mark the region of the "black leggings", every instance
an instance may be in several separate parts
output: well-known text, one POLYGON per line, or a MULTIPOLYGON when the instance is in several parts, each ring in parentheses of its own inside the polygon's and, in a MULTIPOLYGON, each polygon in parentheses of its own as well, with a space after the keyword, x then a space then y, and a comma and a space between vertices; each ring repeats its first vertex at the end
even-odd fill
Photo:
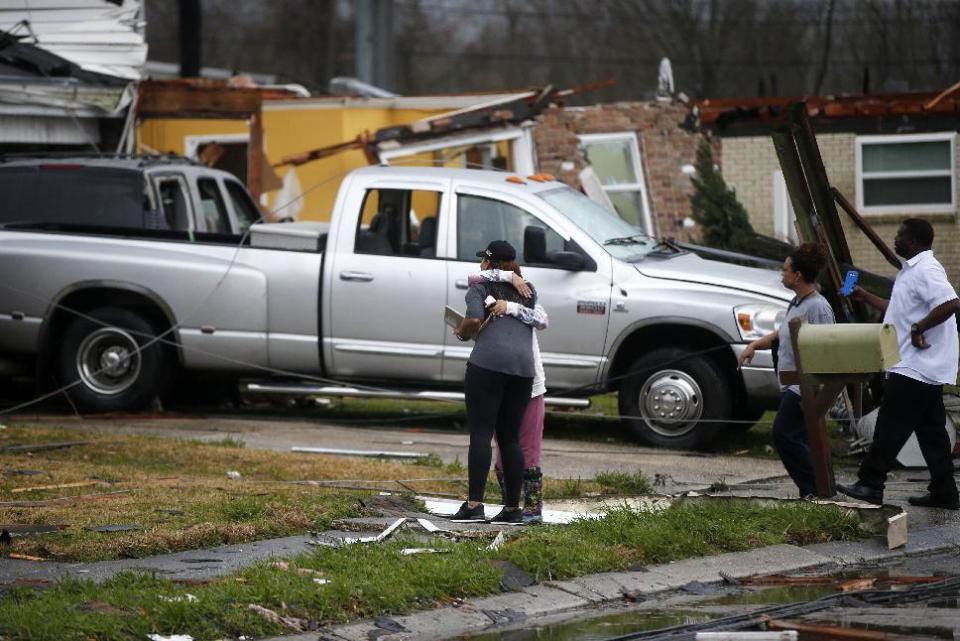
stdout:
POLYGON ((506 503, 508 507, 519 507, 524 462, 519 440, 519 433, 524 413, 532 392, 532 379, 492 371, 467 363, 465 380, 465 399, 470 438, 468 458, 469 501, 483 502, 492 457, 491 440, 496 435, 503 463, 506 503))

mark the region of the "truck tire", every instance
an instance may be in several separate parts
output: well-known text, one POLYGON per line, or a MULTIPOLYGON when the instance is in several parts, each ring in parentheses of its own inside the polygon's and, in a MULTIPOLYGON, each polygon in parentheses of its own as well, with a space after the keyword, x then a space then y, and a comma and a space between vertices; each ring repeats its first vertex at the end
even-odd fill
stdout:
POLYGON ((67 390, 71 398, 81 409, 95 412, 134 411, 146 408, 162 389, 166 381, 169 363, 168 352, 161 343, 154 343, 137 353, 136 349, 148 342, 150 337, 159 334, 158 330, 137 313, 119 308, 104 307, 91 311, 86 315, 103 323, 95 323, 85 318, 75 318, 65 329, 57 359, 59 382, 63 385, 73 385, 67 390))
POLYGON ((650 352, 639 358, 631 367, 619 390, 619 408, 622 419, 636 438, 651 445, 681 449, 701 449, 707 447, 721 431, 725 421, 730 419, 732 392, 730 382, 714 362, 702 356, 689 356, 690 352, 679 348, 662 348, 650 352))

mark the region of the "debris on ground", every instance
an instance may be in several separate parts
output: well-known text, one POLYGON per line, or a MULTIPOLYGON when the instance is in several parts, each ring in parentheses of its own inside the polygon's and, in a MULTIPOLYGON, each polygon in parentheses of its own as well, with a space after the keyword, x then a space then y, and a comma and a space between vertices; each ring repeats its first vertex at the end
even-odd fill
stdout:
POLYGON ((73 503, 97 500, 104 498, 118 498, 118 495, 128 494, 129 490, 114 491, 94 494, 72 496, 58 497, 44 500, 24 501, 8 501, 0 502, 0 508, 39 508, 52 506, 67 503, 73 503))
POLYGON ((836 586, 840 592, 846 592, 871 588, 937 583, 943 581, 945 577, 937 576, 886 576, 851 578, 829 575, 807 575, 793 576, 779 575, 766 575, 743 578, 738 581, 739 585, 750 586, 784 586, 791 587, 836 586))
POLYGON ((322 585, 326 585, 330 583, 330 580, 321 578, 313 578, 312 580, 315 584, 322 585))
POLYGON ((147 637, 150 641, 193 641, 193 637, 191 635, 181 634, 168 635, 148 634, 147 637))
POLYGON ((0 540, 6 539, 12 536, 22 536, 36 534, 43 534, 56 532, 62 530, 65 526, 53 524, 2 524, 0 527, 0 540))
POLYGON ((411 452, 368 450, 313 447, 301 447, 295 446, 291 448, 291 452, 322 454, 338 456, 356 456, 361 457, 384 458, 416 459, 429 458, 432 454, 420 452, 411 452))
POLYGON ((491 551, 495 551, 500 549, 505 541, 505 535, 503 531, 500 531, 489 545, 488 544, 487 550, 491 551))
POLYGON ((34 561, 39 562, 47 560, 45 558, 39 557, 25 554, 15 553, 8 554, 8 558, 18 560, 34 561))
POLYGON ((227 471, 227 477, 232 480, 239 480, 243 477, 242 476, 240 472, 236 470, 231 470, 227 471))
POLYGON ((405 548, 400 551, 401 555, 413 555, 424 554, 445 553, 450 551, 433 548, 405 548))
POLYGON ((27 487, 23 488, 15 488, 8 490, 12 493, 21 493, 35 491, 42 491, 86 487, 104 484, 102 481, 86 481, 82 482, 76 482, 51 485, 27 487))
POLYGON ((26 453, 62 449, 89 444, 85 441, 64 441, 62 442, 57 442, 30 444, 23 444, 11 445, 0 448, 0 453, 6 454, 13 453, 26 453))
POLYGON ((199 598, 192 594, 186 593, 186 594, 173 597, 163 596, 165 595, 159 595, 158 597, 161 601, 173 603, 181 603, 179 602, 194 603, 199 602, 199 598))
POLYGON ((306 622, 302 619, 294 617, 286 617, 281 615, 274 611, 256 604, 249 604, 247 608, 270 622, 283 626, 298 632, 302 632, 306 626, 306 622))
POLYGON ((143 526, 136 524, 110 524, 102 526, 90 527, 86 528, 87 530, 102 533, 109 533, 124 532, 142 530, 143 526))

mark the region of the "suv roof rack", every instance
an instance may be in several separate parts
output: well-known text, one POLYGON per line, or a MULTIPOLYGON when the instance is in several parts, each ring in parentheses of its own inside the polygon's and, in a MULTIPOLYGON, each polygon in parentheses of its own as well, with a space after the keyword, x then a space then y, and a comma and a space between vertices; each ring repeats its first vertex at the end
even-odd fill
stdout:
POLYGON ((36 159, 74 159, 119 160, 134 161, 141 167, 163 164, 188 164, 196 166, 203 166, 197 160, 176 154, 134 154, 85 151, 50 151, 46 152, 0 152, 0 163, 36 159))

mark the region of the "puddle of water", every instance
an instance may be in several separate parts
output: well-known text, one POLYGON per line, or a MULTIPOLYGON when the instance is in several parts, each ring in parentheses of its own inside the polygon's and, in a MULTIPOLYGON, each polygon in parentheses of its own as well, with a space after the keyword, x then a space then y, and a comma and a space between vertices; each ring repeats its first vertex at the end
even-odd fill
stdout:
POLYGON ((815 586, 786 586, 774 587, 752 590, 745 592, 735 592, 707 601, 701 602, 700 605, 730 605, 785 604, 812 600, 837 593, 836 587, 828 585, 817 585, 815 586))
POLYGON ((519 630, 496 632, 460 637, 460 641, 596 641, 629 633, 708 621, 715 617, 697 612, 675 611, 668 612, 656 611, 630 611, 587 619, 583 619, 552 624, 546 624, 519 630))

